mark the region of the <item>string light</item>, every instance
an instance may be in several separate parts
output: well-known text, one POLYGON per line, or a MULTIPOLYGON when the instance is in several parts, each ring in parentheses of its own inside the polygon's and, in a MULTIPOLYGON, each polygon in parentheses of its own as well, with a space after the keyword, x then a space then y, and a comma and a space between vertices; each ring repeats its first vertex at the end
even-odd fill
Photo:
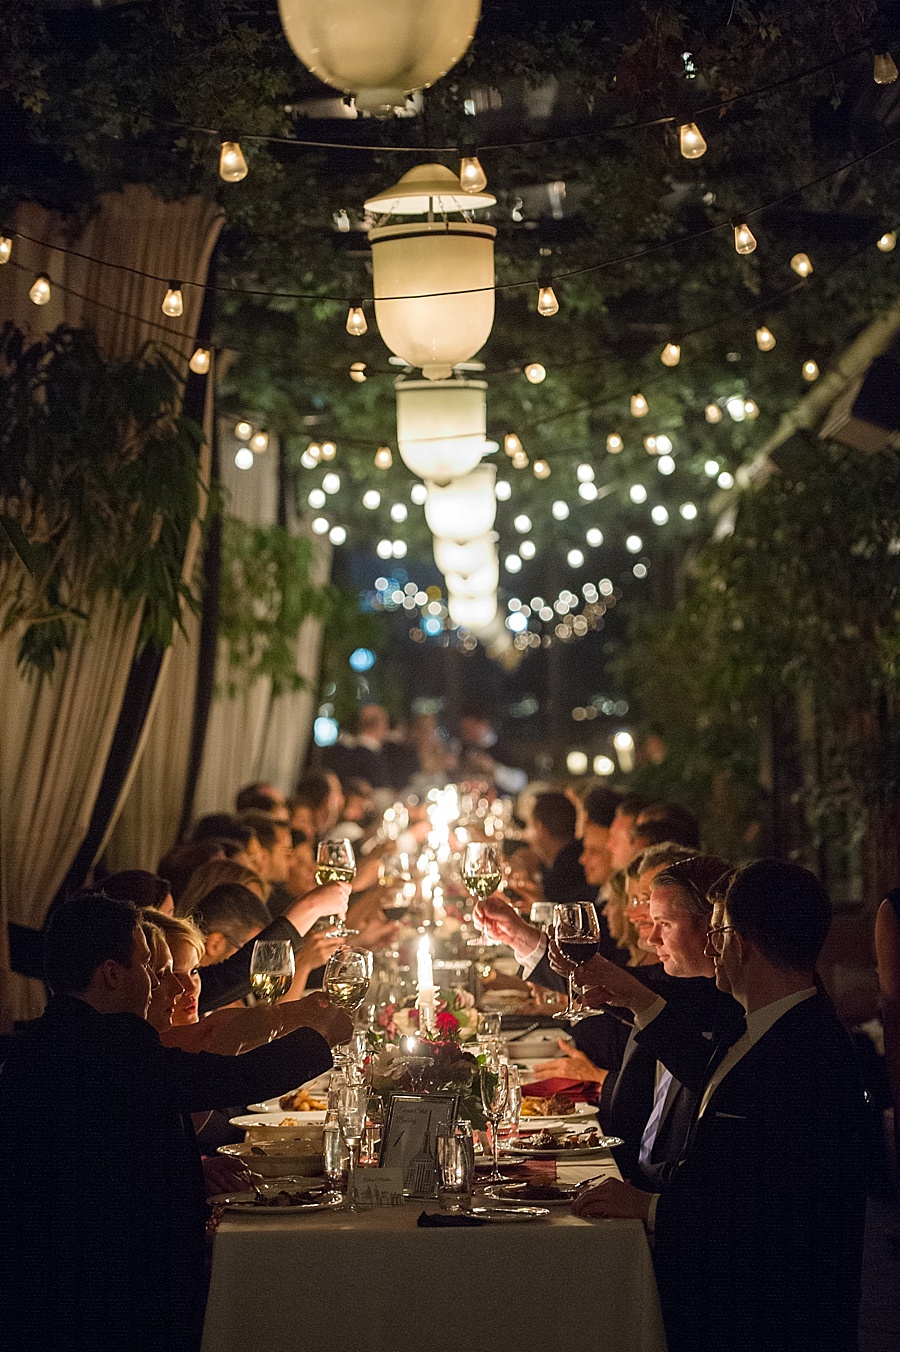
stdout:
POLYGON ((461 157, 459 176, 463 191, 469 193, 478 193, 485 189, 488 181, 482 165, 477 155, 461 157))
POLYGON ((712 459, 705 461, 704 472, 707 477, 713 478, 717 476, 720 470, 719 461, 712 459))
POLYGON ((396 523, 400 524, 406 521, 408 517, 408 509, 404 503, 394 503, 390 509, 390 517, 396 523))
POLYGON ((522 558, 517 554, 510 554, 504 560, 504 567, 507 572, 512 573, 518 573, 522 567, 522 558))
POLYGON ((895 231, 888 231, 883 234, 876 243, 876 247, 883 253, 887 253, 891 252, 896 248, 897 238, 895 231))
POLYGON ((708 149, 707 143, 698 126, 693 121, 679 126, 679 147, 682 157, 690 160, 702 157, 708 149))
POLYGON ((675 462, 671 455, 661 455, 657 462, 657 469, 659 473, 665 476, 669 476, 674 472, 676 467, 675 462))
POLYGON ((648 454, 655 455, 657 452, 657 438, 653 435, 649 435, 643 440, 644 447, 648 454))
POLYGON ((705 417, 707 422, 711 424, 716 424, 720 422, 723 416, 721 408, 715 403, 708 403, 705 409, 705 417))
POLYGON ((646 488, 641 484, 633 484, 629 490, 629 495, 631 502, 638 505, 646 502, 648 494, 646 488))
POLYGON ((234 462, 236 467, 241 470, 249 470, 254 464, 254 457, 252 451, 246 446, 240 446, 237 451, 234 458, 234 462))
POLYGON ((691 502, 684 502, 679 509, 680 514, 684 520, 692 521, 696 519, 698 512, 696 505, 691 502))
POLYGON ((6 236, 0 235, 0 265, 4 265, 9 262, 12 251, 12 239, 6 236))
POLYGON ((382 470, 386 470, 392 468, 393 460, 391 449, 386 446, 382 446, 377 449, 374 459, 374 464, 377 469, 382 470))
POLYGON ((498 501, 507 501, 510 499, 512 490, 509 482, 504 480, 498 480, 495 485, 495 495, 498 501))
POLYGON ((328 537, 330 542, 335 546, 339 546, 345 543, 347 536, 346 528, 336 525, 329 532, 328 537))
POLYGON ((595 484, 591 481, 584 481, 579 484, 578 492, 581 499, 588 502, 596 501, 599 495, 599 492, 595 484))
POLYGON ((366 371, 366 364, 362 362, 356 362, 351 365, 349 373, 350 379, 356 383, 365 383, 367 378, 366 371))
POLYGON ((204 375, 209 372, 211 359, 209 350, 199 347, 195 350, 189 362, 189 366, 192 372, 199 375, 204 375))
POLYGON ((514 519, 513 524, 514 529, 521 534, 528 534, 532 529, 533 524, 530 518, 525 514, 520 514, 514 519))
POLYGON ((363 308, 361 303, 351 303, 349 308, 345 327, 348 334, 352 336, 359 337, 363 336, 367 331, 368 327, 363 308))
POLYGON ((321 517, 317 517, 312 521, 311 526, 313 532, 319 535, 323 535, 327 534, 330 528, 330 523, 327 518, 321 517))
POLYGON ((536 384, 542 383, 546 377, 546 368, 540 363, 529 363, 524 369, 524 374, 529 383, 536 384))
POLYGON ((718 486, 724 490, 728 490, 734 487, 734 476, 727 470, 719 474, 717 481, 718 486))
POLYGON ((568 504, 562 500, 555 500, 551 507, 551 513, 554 519, 561 521, 569 518, 570 512, 568 504))
POLYGON ((579 483, 592 482, 596 476, 593 468, 590 464, 582 463, 577 466, 576 473, 576 477, 579 483))
POLYGON ((820 373, 818 365, 815 360, 810 359, 804 362, 802 368, 802 375, 805 380, 810 383, 814 381, 818 378, 820 373))
POLYGON ((530 560, 534 558, 536 554, 536 547, 532 540, 523 540, 519 547, 519 554, 523 559, 530 560))
MULTIPOLYGON (((418 506, 423 506, 427 500, 427 487, 422 483, 414 483, 410 490, 410 497, 412 502, 418 506)), ((500 496, 499 491, 497 496, 500 496)))
POLYGON ((656 449, 657 454, 664 455, 670 454, 673 448, 673 444, 670 438, 666 434, 662 434, 655 437, 656 449))
POLYGON ((253 435, 250 440, 250 448, 256 454, 264 453, 268 448, 269 438, 267 432, 260 430, 253 435))
POLYGON ((599 528, 593 527, 587 530, 585 538, 588 545, 595 548, 601 546, 604 538, 602 532, 599 528))
POLYGON ((314 466, 319 464, 321 457, 321 447, 319 443, 311 442, 307 448, 305 454, 314 466))
POLYGON ((308 505, 315 510, 320 510, 325 507, 327 500, 327 496, 321 488, 315 488, 308 494, 307 501, 308 505))
POLYGON ((171 281, 161 306, 162 312, 169 317, 180 317, 183 313, 183 298, 180 283, 176 281, 171 281))
POLYGON ((236 425, 234 431, 235 436, 240 440, 244 441, 248 441, 252 434, 253 430, 252 425, 245 420, 241 420, 236 425))
POLYGON ((735 395, 730 397, 726 402, 726 408, 732 420, 736 422, 743 422, 746 416, 745 400, 740 396, 735 395))
POLYGON ((527 468, 529 463, 528 457, 524 450, 520 450, 513 455, 511 459, 512 467, 516 470, 523 470, 527 468))
POLYGON ((506 454, 511 457, 522 452, 523 448, 522 444, 518 436, 514 433, 507 433, 504 437, 504 449, 506 454))
POLYGON ((51 298, 51 284, 49 278, 46 274, 40 274, 35 279, 29 291, 29 298, 35 305, 42 306, 48 304, 51 298))
POLYGON ((580 549, 575 548, 568 550, 567 557, 567 561, 570 567, 575 568, 579 568, 583 566, 584 562, 584 554, 580 549))
POLYGON ((634 534, 628 536, 625 541, 625 546, 628 551, 633 554, 639 553, 643 547, 643 543, 640 536, 634 534))
POLYGON ((673 342, 668 342, 662 351, 660 359, 663 365, 670 368, 677 366, 681 359, 681 346, 673 342))
POLYGON ((745 416, 751 420, 755 420, 759 414, 759 406, 752 400, 747 400, 744 404, 745 416))
POLYGON ((770 329, 764 323, 756 331, 755 337, 757 346, 760 351, 765 352, 772 350, 776 344, 776 340, 770 329))
POLYGON ((368 510, 375 510, 380 506, 381 500, 381 495, 378 490, 370 489, 363 494, 362 501, 362 505, 368 510))
POLYGON ((236 140, 224 140, 221 144, 219 162, 219 174, 221 179, 226 182, 240 182, 248 175, 248 167, 240 145, 236 140))
POLYGON ((669 514, 667 509, 662 505, 656 505, 651 510, 651 519, 653 523, 659 526, 665 525, 669 519, 669 514))
POLYGON ((611 433, 607 436, 606 443, 606 448, 609 454, 619 454, 623 449, 623 439, 618 433, 611 433))
POLYGON ((748 255, 757 249, 757 240, 746 223, 736 222, 734 226, 734 245, 737 253, 741 255, 748 255))
POLYGON ((795 273, 802 278, 806 278, 814 272, 813 265, 807 254, 803 252, 798 252, 790 259, 790 266, 795 273))
POLYGON ((351 223, 349 215, 345 209, 342 209, 333 213, 333 221, 338 232, 343 233, 349 232, 351 228, 351 223))
POLYGON ((324 461, 330 461, 334 459, 336 455, 337 448, 334 442, 330 441, 326 441, 321 444, 321 459, 324 461))
POLYGON ((340 491, 341 481, 339 475, 333 472, 325 475, 322 481, 322 487, 324 491, 330 495, 334 495, 340 491))
POLYGON ((631 395, 630 406, 630 410, 632 417, 639 418, 646 416, 649 411, 649 406, 647 401, 642 393, 638 392, 631 395))
POLYGON ((536 309, 541 316, 548 317, 555 315, 559 309, 559 303, 549 278, 545 277, 540 279, 538 283, 539 291, 536 309))
POLYGON ((894 83, 898 78, 898 68, 890 53, 875 53, 873 61, 873 78, 875 83, 879 85, 886 85, 894 83))
POLYGON ((551 472, 551 468, 548 462, 544 458, 540 458, 534 461, 533 470, 534 476, 540 480, 549 479, 551 472))

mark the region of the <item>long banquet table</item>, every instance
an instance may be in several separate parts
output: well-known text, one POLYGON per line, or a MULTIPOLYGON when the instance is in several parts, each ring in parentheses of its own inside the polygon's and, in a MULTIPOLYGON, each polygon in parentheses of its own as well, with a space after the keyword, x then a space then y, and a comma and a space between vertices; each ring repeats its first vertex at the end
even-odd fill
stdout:
POLYGON ((437 1211, 437 1202, 418 1202, 351 1215, 337 1210, 308 1216, 232 1214, 222 1220, 216 1237, 202 1352, 320 1352, 326 1347, 345 1352, 531 1352, 666 1352, 649 1245, 640 1222, 619 1220, 586 1221, 556 1209, 546 1222, 453 1229, 417 1229, 416 1222, 421 1210, 437 1211))

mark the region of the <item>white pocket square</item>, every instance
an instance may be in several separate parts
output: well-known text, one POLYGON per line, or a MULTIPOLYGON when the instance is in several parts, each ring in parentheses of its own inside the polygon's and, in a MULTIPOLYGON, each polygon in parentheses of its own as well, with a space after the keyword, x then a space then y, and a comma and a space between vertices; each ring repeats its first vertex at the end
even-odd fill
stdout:
POLYGON ((714 1115, 717 1118, 730 1120, 743 1121, 749 1120, 747 1116, 716 1111, 714 1115))

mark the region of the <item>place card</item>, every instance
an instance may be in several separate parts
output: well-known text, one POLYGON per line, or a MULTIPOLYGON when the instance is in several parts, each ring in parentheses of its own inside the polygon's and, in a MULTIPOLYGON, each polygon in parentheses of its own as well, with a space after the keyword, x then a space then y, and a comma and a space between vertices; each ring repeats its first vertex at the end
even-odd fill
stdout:
POLYGON ((361 1168, 356 1174, 356 1191, 358 1203, 363 1206, 382 1207, 403 1205, 404 1199, 404 1171, 402 1167, 361 1168))

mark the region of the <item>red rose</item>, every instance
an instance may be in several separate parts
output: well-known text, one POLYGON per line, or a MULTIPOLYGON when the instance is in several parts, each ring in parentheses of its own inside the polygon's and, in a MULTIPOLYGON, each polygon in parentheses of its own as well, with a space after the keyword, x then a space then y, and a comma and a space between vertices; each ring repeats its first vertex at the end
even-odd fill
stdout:
POLYGON ((446 1010, 437 1014, 436 1019, 437 1030, 442 1037, 449 1037, 459 1031, 460 1027, 460 1023, 453 1014, 446 1010))

